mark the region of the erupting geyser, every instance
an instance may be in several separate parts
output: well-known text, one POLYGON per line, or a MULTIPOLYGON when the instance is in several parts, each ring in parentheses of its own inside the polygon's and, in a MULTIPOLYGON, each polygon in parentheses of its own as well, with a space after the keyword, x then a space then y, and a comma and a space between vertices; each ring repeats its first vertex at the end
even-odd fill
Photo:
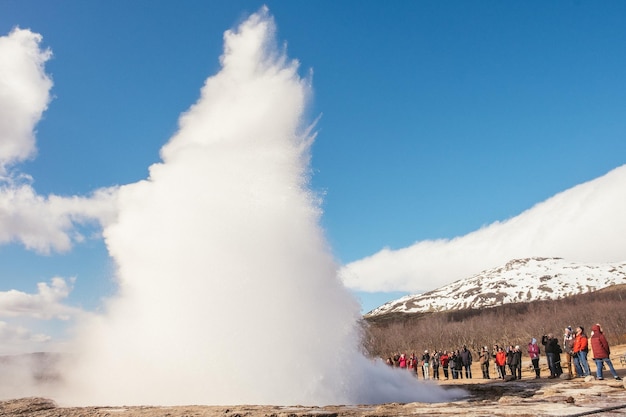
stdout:
POLYGON ((204 83, 199 101, 180 117, 179 130, 161 150, 162 162, 151 166, 149 179, 122 187, 118 196, 119 214, 115 223, 104 229, 105 242, 118 267, 119 293, 108 301, 104 313, 82 322, 78 329, 71 366, 65 365, 65 389, 55 396, 61 403, 117 405, 147 404, 162 405, 189 404, 322 404, 373 403, 391 401, 438 401, 452 396, 439 388, 419 384, 405 372, 395 372, 366 358, 360 352, 359 306, 337 278, 337 268, 319 225, 320 210, 317 196, 308 189, 309 151, 313 136, 302 116, 311 90, 309 80, 298 77, 298 62, 290 60, 276 44, 274 23, 265 8, 232 31, 226 32, 222 69, 204 83))

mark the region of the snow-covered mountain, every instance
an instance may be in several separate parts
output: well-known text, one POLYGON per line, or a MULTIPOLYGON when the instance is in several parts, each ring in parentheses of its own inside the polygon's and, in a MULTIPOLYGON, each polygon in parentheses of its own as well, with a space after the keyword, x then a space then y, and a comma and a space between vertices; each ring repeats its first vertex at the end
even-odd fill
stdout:
POLYGON ((406 296, 394 301, 389 302, 366 314, 366 318, 392 313, 415 313, 491 307, 511 303, 527 302, 539 300, 557 299, 573 295, 591 292, 617 284, 626 284, 626 262, 620 263, 585 264, 568 262, 560 258, 528 258, 513 260, 501 267, 484 271, 467 279, 459 280, 435 290, 423 294, 406 296))

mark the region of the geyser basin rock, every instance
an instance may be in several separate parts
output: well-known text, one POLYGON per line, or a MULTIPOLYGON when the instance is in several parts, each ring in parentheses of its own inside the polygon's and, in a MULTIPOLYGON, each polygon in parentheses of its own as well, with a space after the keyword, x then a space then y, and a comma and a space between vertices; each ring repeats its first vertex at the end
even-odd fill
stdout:
POLYGON ((176 417, 192 415, 208 417, 222 417, 232 415, 258 416, 329 417, 404 416, 448 416, 463 415, 467 417, 490 416, 520 416, 520 411, 524 415, 540 416, 545 415, 577 415, 603 411, 606 416, 610 410, 620 413, 626 410, 626 391, 617 382, 607 383, 586 383, 582 381, 544 380, 505 382, 482 382, 476 381, 471 384, 462 384, 463 388, 472 393, 472 397, 461 401, 441 403, 391 403, 375 405, 329 406, 320 407, 259 405, 154 407, 148 406, 126 407, 78 407, 70 408, 58 407, 51 401, 39 398, 32 398, 0 402, 0 415, 19 415, 25 417, 95 417, 108 414, 124 417, 155 417, 165 415, 176 417))

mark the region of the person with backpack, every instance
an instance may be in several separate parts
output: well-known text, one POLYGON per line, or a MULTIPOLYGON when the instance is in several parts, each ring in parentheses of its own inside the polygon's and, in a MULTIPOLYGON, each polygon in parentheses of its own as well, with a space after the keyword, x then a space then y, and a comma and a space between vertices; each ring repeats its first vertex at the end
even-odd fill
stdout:
POLYGON ((559 340, 555 337, 556 350, 555 357, 555 364, 557 375, 557 377, 560 377, 563 373, 563 371, 561 365, 561 356, 562 350, 559 344, 559 340))

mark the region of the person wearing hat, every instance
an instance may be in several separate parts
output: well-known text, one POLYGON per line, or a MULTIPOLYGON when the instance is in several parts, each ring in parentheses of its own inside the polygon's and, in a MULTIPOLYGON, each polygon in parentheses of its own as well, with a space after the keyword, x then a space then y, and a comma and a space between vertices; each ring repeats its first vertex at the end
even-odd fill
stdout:
POLYGON ((538 379, 540 378, 540 372, 539 363, 540 353, 540 349, 537 343, 537 339, 533 337, 528 345, 528 353, 532 363, 533 369, 535 372, 535 378, 538 379))
POLYGON ((573 377, 572 368, 572 361, 574 338, 574 334, 573 330, 571 326, 567 326, 564 330, 563 341, 563 350, 565 358, 565 363, 569 376, 569 377, 573 377))
POLYGON ((609 356, 610 356, 610 347, 603 333, 599 324, 592 325, 592 330, 590 340, 592 348, 593 356, 596 366, 596 376, 598 380, 604 380, 602 369, 604 364, 606 363, 615 380, 621 380, 614 368, 609 356))
POLYGON ((587 360, 588 344, 588 339, 584 331, 584 327, 579 325, 576 329, 575 337, 573 347, 573 354, 575 369, 576 367, 577 377, 582 377, 589 376, 590 372, 589 365, 587 360))

